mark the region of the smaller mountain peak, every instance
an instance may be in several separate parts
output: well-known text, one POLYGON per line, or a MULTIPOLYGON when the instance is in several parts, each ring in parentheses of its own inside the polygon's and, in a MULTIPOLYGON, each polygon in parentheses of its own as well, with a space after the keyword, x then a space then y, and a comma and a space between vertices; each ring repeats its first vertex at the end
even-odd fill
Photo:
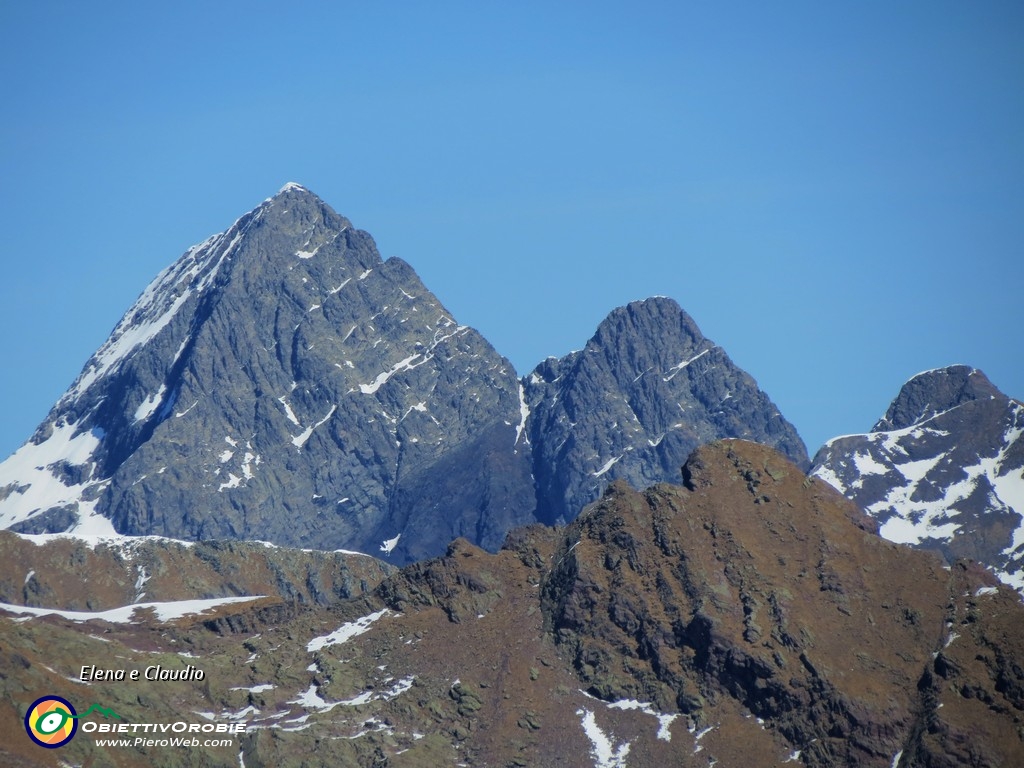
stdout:
POLYGON ((279 195, 294 191, 307 192, 310 191, 300 184, 289 181, 276 193, 279 195))
POLYGON ((873 428, 873 432, 903 429, 923 422, 938 414, 971 401, 993 397, 1005 397, 980 370, 967 365, 957 364, 918 373, 905 383, 884 416, 873 428))

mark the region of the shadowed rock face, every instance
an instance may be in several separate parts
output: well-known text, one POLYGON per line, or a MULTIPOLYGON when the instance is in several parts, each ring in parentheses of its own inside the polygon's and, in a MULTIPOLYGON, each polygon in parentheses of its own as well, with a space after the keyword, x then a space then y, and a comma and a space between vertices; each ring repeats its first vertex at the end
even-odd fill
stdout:
POLYGON ((1024 407, 995 388, 982 372, 963 365, 923 372, 906 383, 885 414, 868 434, 846 436, 830 441, 815 454, 813 473, 836 487, 878 520, 883 537, 940 553, 949 564, 962 556, 972 558, 991 568, 998 576, 1019 589, 1024 589, 1024 407))
MULTIPOLYGON (((1016 765, 1024 751, 1024 610, 1016 594, 979 567, 962 561, 946 571, 936 556, 890 543, 872 534, 873 522, 822 481, 811 480, 777 451, 742 441, 725 441, 697 450, 685 467, 686 486, 659 485, 640 494, 619 481, 564 530, 535 525, 515 530, 496 555, 457 539, 441 557, 409 565, 353 599, 325 603, 281 593, 257 603, 223 605, 210 613, 165 623, 142 617, 130 624, 79 623, 50 617, 15 621, 0 612, 0 730, 0 762, 55 765, 19 728, 31 691, 46 690, 75 702, 97 700, 135 722, 170 722, 197 711, 253 726, 231 751, 118 749, 115 761, 90 739, 75 739, 59 756, 74 764, 235 764, 280 766, 383 765, 399 768, 453 764, 554 767, 760 765, 852 766, 941 766, 1016 765), (209 676, 205 684, 76 684, 79 665, 94 658, 116 658, 123 667, 195 664, 209 676)), ((266 549, 280 566, 294 573, 303 554, 266 549)), ((212 549, 203 555, 226 576, 234 554, 212 549)), ((253 583, 268 569, 254 562, 253 583)))
POLYGON ((459 535, 495 551, 511 528, 534 521, 565 522, 617 477, 641 486, 677 478, 678 467, 696 445, 725 436, 744 437, 776 446, 798 463, 806 462, 803 444, 766 395, 669 299, 653 299, 613 311, 581 353, 545 363, 524 380, 475 330, 459 324, 401 259, 382 260, 371 238, 308 191, 292 183, 218 235, 190 249, 146 289, 27 444, 0 467, 0 526, 24 533, 56 532, 150 534, 185 539, 257 539, 288 546, 384 552, 396 564, 440 554, 459 535))
POLYGON ((731 361, 725 351, 703 336, 693 320, 670 298, 653 298, 613 310, 583 349, 560 359, 549 358, 526 377, 526 396, 531 409, 529 426, 538 492, 538 517, 546 523, 565 523, 615 479, 622 479, 639 489, 657 482, 678 482, 679 468, 695 447, 726 437, 741 438, 770 445, 804 468, 808 463, 804 443, 755 381, 731 361))

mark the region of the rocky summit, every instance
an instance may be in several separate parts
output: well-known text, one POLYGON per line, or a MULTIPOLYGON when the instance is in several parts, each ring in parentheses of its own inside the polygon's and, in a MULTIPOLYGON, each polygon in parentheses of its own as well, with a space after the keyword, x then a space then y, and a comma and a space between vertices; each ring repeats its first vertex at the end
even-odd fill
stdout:
POLYGON ((807 461, 803 443, 764 393, 670 299, 652 299, 613 311, 581 352, 545 362, 521 381, 512 365, 472 328, 459 324, 402 259, 381 259, 372 239, 300 185, 290 184, 224 231, 189 249, 146 289, 28 442, 0 466, 0 527, 27 534, 51 533, 153 535, 189 540, 232 539, 267 541, 285 546, 378 553, 397 565, 442 553, 450 540, 460 536, 493 552, 509 530, 532 521, 566 522, 619 477, 641 486, 678 477, 678 468, 693 448, 716 438, 743 437, 774 445, 799 464, 807 461))
MULTIPOLYGON (((497 554, 457 539, 443 556, 410 565, 349 598, 328 604, 283 598, 271 592, 259 602, 226 602, 189 612, 165 605, 126 624, 113 615, 49 614, 8 604, 0 615, 0 761, 21 765, 84 764, 254 766, 504 766, 610 768, 798 765, 919 768, 1020 765, 1024 747, 1024 609, 1016 593, 967 561, 944 567, 938 556, 884 541, 874 533, 875 522, 833 489, 768 447, 732 439, 702 447, 686 462, 681 485, 660 484, 639 493, 620 480, 562 530, 538 525, 515 530, 497 554), (58 751, 31 745, 19 722, 37 689, 83 703, 98 700, 128 723, 169 722, 186 718, 245 724, 231 747, 154 748, 139 744, 112 750, 80 736, 58 751), (80 664, 105 657, 127 668, 202 669, 205 682, 80 682, 80 664)), ((279 562, 299 563, 294 554, 280 553, 279 562)))
POLYGON ((924 372, 908 381, 870 433, 836 438, 825 445, 815 456, 813 473, 832 484, 879 521, 881 534, 888 539, 939 552, 949 564, 961 557, 970 557, 989 567, 1005 581, 1024 591, 1024 405, 1000 392, 981 371, 961 365, 924 372))

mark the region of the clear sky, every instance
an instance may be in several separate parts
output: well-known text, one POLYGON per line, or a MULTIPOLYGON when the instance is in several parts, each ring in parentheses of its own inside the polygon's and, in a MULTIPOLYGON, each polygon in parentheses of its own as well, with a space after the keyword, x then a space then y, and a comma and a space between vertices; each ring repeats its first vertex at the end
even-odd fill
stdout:
POLYGON ((764 388, 814 451, 829 436, 869 430, 907 378, 924 369, 962 362, 982 368, 1003 392, 1024 399, 1024 2, 981 2, 464 2, 41 2, 0 2, 0 264, 0 457, 14 451, 32 432, 147 283, 192 244, 220 231, 289 181, 298 181, 374 236, 383 255, 405 258, 461 323, 477 327, 524 375, 542 358, 580 348, 612 307, 654 294, 671 296, 764 388))

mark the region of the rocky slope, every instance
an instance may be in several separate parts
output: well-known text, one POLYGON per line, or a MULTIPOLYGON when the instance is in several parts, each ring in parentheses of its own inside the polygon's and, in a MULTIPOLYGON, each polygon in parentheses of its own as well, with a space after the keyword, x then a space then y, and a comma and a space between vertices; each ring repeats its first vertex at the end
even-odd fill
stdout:
POLYGON ((287 549, 259 542, 218 541, 189 543, 155 537, 117 537, 88 539, 55 535, 20 535, 0 530, 0 603, 71 611, 100 612, 135 604, 260 595, 304 603, 325 605, 362 594, 377 586, 394 568, 381 560, 357 553, 287 549))
POLYGON ((524 380, 475 330, 458 324, 403 260, 382 260, 371 238, 302 187, 290 184, 221 233, 190 249, 147 288, 29 441, 0 466, 0 527, 24 533, 156 535, 186 540, 257 539, 287 546, 383 553, 396 564, 439 554, 458 535, 495 551, 510 528, 533 521, 565 522, 616 477, 641 485, 677 478, 678 468, 695 445, 722 437, 746 437, 776 446, 798 463, 807 461, 803 443, 771 402, 670 299, 653 299, 611 312, 582 352, 546 362, 524 380))
POLYGON ((602 768, 659 765, 933 766, 1015 765, 1024 757, 1024 611, 1016 594, 979 568, 962 561, 945 570, 936 556, 886 542, 853 504, 770 449, 740 440, 700 448, 686 464, 684 487, 661 484, 641 494, 620 481, 562 531, 539 526, 516 530, 496 555, 457 540, 442 558, 416 563, 385 579, 373 593, 329 606, 280 602, 222 606, 217 613, 167 622, 113 626, 48 617, 19 620, 0 617, 0 759, 23 765, 85 764, 160 765, 571 766, 602 768), (29 743, 19 725, 34 692, 42 689, 82 702, 100 701, 131 722, 169 722, 182 717, 246 723, 249 729, 229 747, 107 749, 80 735, 60 750, 43 750, 29 743), (205 683, 77 683, 78 664, 101 655, 123 657, 123 665, 200 665, 208 674, 205 683))
POLYGON ((1000 392, 981 371, 965 366, 953 366, 921 373, 905 384, 885 414, 868 434, 837 437, 819 450, 814 459, 814 474, 832 484, 879 521, 881 534, 891 540, 939 552, 948 562, 968 556, 990 567, 1006 582, 1024 590, 1024 405, 1000 392))

